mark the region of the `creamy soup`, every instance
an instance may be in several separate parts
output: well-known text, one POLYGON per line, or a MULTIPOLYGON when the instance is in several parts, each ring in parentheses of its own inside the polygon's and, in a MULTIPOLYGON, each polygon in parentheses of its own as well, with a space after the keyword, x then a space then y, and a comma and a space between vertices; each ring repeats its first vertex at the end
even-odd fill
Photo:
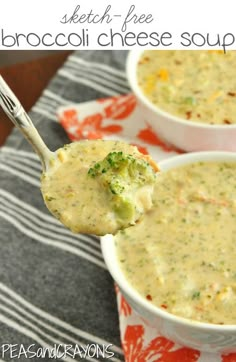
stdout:
POLYGON ((136 147, 123 142, 96 140, 76 142, 57 150, 57 158, 52 164, 50 170, 42 175, 42 192, 46 205, 53 215, 74 232, 81 232, 102 235, 109 233, 114 233, 119 229, 134 224, 141 214, 152 207, 152 194, 156 177, 157 167, 149 157, 141 154, 136 147))
POLYGON ((208 162, 199 162, 158 174, 157 181, 154 192, 154 206, 142 219, 138 224, 120 232, 115 236, 115 241, 120 265, 131 285, 145 298, 152 303, 173 314, 195 320, 217 324, 236 324, 236 163, 208 162))
POLYGON ((236 66, 236 51, 230 51, 226 53, 222 51, 179 51, 163 51, 144 51, 138 64, 137 71, 138 82, 142 90, 152 103, 165 111, 182 118, 188 120, 210 124, 227 125, 236 123, 236 78, 234 74, 236 66))

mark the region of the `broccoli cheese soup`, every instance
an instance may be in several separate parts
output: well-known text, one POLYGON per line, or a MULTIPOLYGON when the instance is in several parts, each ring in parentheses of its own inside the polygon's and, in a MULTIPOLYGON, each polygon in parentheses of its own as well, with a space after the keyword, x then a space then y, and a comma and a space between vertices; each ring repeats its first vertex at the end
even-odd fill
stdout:
POLYGON ((130 284, 145 298, 151 303, 173 314, 194 320, 217 324, 236 324, 236 177, 236 162, 197 162, 159 173, 154 192, 154 206, 136 225, 120 232, 115 237, 115 243, 120 266, 130 284))
POLYGON ((81 232, 102 235, 109 233, 114 233, 119 229, 123 228, 135 223, 142 213, 151 208, 152 204, 152 194, 158 168, 149 156, 142 155, 136 147, 123 142, 95 140, 75 142, 65 146, 56 152, 57 157, 52 164, 49 170, 42 175, 42 192, 46 205, 53 215, 74 232, 81 232))
POLYGON ((236 66, 236 51, 230 51, 226 53, 222 51, 214 51, 172 50, 164 51, 152 50, 150 51, 144 51, 137 66, 137 76, 139 85, 147 98, 155 105, 159 108, 183 119, 209 124, 226 125, 236 123, 236 79, 234 76, 234 70, 236 66))

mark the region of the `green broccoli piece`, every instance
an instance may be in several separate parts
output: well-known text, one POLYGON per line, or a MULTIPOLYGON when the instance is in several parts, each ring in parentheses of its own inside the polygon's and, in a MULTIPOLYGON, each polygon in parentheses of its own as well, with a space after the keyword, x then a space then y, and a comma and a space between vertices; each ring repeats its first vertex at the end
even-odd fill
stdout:
POLYGON ((128 188, 135 186, 141 186, 148 183, 153 183, 156 177, 156 175, 153 169, 148 162, 140 158, 136 158, 132 155, 126 154, 120 151, 121 152, 112 152, 107 155, 102 161, 97 163, 89 169, 88 173, 92 178, 100 177, 103 182, 104 186, 108 188, 112 194, 119 195, 123 193, 128 190, 128 188))
POLYGON ((97 178, 109 195, 109 200, 111 201, 113 210, 114 210, 119 218, 123 220, 134 220, 137 212, 137 206, 135 203, 135 193, 144 186, 150 185, 150 186, 154 185, 156 178, 156 173, 148 162, 141 158, 136 158, 132 155, 121 152, 111 152, 101 161, 96 163, 96 164, 88 170, 88 175, 93 178, 97 178))

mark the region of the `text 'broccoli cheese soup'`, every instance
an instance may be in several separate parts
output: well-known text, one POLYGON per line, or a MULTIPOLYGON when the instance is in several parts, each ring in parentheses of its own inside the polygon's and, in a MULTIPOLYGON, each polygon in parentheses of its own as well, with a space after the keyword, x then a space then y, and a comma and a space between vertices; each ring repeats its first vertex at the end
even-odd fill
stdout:
POLYGON ((159 172, 154 192, 154 206, 142 219, 138 224, 120 232, 114 237, 120 266, 130 284, 147 300, 173 314, 194 320, 218 324, 236 324, 236 177, 236 163, 218 162, 198 162, 164 172, 159 172))
POLYGON ((137 66, 137 72, 138 82, 143 92, 150 101, 159 108, 173 115, 196 122, 221 125, 236 124, 236 77, 233 75, 236 67, 236 51, 229 51, 225 53, 222 51, 197 51, 189 50, 164 51, 153 50, 149 51, 144 51, 137 66))
POLYGON ((42 192, 46 205, 53 215, 74 232, 81 232, 102 235, 109 233, 114 234, 117 230, 134 224, 141 214, 152 207, 152 196, 158 168, 149 156, 142 155, 136 147, 120 141, 87 140, 68 144, 56 152, 57 157, 52 163, 50 170, 42 174, 42 192))

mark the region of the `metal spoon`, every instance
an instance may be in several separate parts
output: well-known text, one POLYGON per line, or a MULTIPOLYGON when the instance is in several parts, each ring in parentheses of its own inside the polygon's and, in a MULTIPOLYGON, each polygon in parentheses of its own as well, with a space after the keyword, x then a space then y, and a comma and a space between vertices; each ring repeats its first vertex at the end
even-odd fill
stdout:
POLYGON ((20 102, 4 80, 0 75, 0 105, 5 113, 11 120, 19 129, 28 141, 39 156, 42 164, 43 171, 47 171, 50 166, 50 160, 55 159, 55 153, 50 151, 40 136, 38 132, 34 126, 29 116, 24 109, 20 102))
MULTIPOLYGON (((65 177, 65 168, 62 167, 62 174, 59 166, 63 164, 62 149, 57 150, 55 153, 50 151, 42 139, 19 101, 0 75, 0 105, 7 115, 23 134, 40 157, 44 173, 41 185, 42 194, 46 205, 53 215, 74 232, 81 232, 102 235, 109 233, 116 233, 118 229, 132 225, 140 218, 142 214, 152 206, 151 197, 155 178, 154 173, 159 170, 157 166, 152 165, 153 161, 147 156, 141 155, 136 148, 123 142, 112 141, 108 141, 105 148, 104 141, 100 140, 81 141, 65 149, 73 149, 74 145, 79 147, 77 153, 83 151, 82 155, 87 155, 87 160, 83 157, 75 161, 76 182, 70 182, 75 178, 65 177), (115 157, 119 156, 119 152, 113 152, 115 144, 117 149, 123 155, 124 148, 126 151, 126 156, 129 161, 132 154, 137 160, 137 165, 141 158, 144 159, 144 170, 148 170, 147 163, 153 168, 153 177, 149 177, 151 170, 147 171, 148 175, 143 184, 136 186, 134 181, 134 190, 132 190, 132 183, 128 180, 127 187, 130 188, 131 196, 127 203, 127 195, 122 194, 124 187, 120 190, 119 208, 116 207, 117 199, 117 195, 114 197, 115 192, 107 190, 103 185, 109 185, 109 182, 99 181, 99 178, 95 178, 88 176, 88 172, 91 165, 95 165, 99 154, 102 159, 110 154, 115 157), (59 183, 58 181, 57 170, 59 173, 59 183), (57 166, 55 171, 53 164, 57 166), (71 191, 68 197, 68 190, 71 191)), ((111 165, 111 175, 114 171, 114 176, 109 176, 112 179, 117 176, 111 165)), ((122 156, 119 162, 123 160, 122 156)), ((124 178, 123 182, 127 182, 124 178)))

